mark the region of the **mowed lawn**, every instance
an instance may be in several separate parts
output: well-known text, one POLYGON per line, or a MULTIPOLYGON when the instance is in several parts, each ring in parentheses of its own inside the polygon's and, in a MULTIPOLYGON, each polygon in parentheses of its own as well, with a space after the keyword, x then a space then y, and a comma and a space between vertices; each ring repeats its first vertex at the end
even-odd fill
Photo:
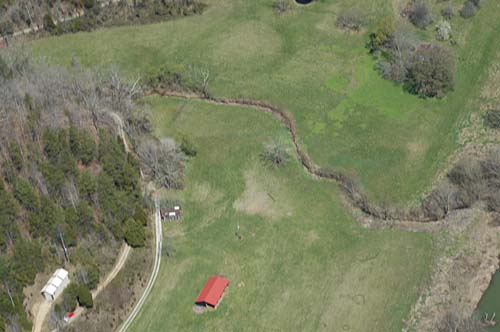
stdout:
MULTIPOLYGON (((210 90, 217 96, 244 97, 267 100, 292 112, 298 122, 299 134, 303 143, 317 163, 344 169, 358 177, 374 198, 401 204, 415 198, 431 184, 436 173, 456 147, 457 125, 475 109, 475 98, 479 96, 480 82, 489 66, 492 54, 499 51, 500 35, 499 5, 497 1, 485 1, 475 17, 466 21, 457 15, 451 22, 457 44, 454 48, 457 59, 456 90, 441 100, 424 100, 404 92, 402 88, 382 79, 373 68, 374 63, 364 46, 368 39, 368 33, 380 19, 388 15, 394 15, 399 2, 383 0, 323 0, 309 6, 294 5, 292 11, 282 16, 276 15, 272 8, 273 0, 205 0, 209 5, 205 14, 152 25, 114 28, 40 40, 32 44, 35 55, 46 56, 57 62, 69 63, 74 56, 85 64, 116 64, 132 76, 154 71, 161 67, 187 74, 189 65, 208 67, 211 72, 210 90), (361 9, 370 25, 360 34, 347 33, 335 28, 336 17, 342 11, 353 6, 361 9)), ((434 35, 433 26, 419 35, 432 42, 434 35)), ((454 4, 459 8, 463 1, 455 0, 454 4)))
POLYGON ((189 136, 198 148, 198 155, 188 163, 185 191, 167 193, 167 197, 181 199, 185 215, 181 223, 164 223, 164 242, 177 250, 174 259, 164 256, 159 276, 150 296, 131 329, 135 332, 186 331, 378 331, 383 332, 400 331, 411 306, 416 301, 418 288, 424 280, 431 266, 432 247, 429 235, 394 231, 371 231, 364 229, 346 213, 339 203, 339 194, 336 184, 311 178, 293 158, 284 168, 275 169, 265 166, 259 156, 266 142, 278 136, 290 143, 286 130, 272 116, 256 110, 217 106, 199 102, 154 97, 146 100, 151 104, 158 137, 189 136), (219 309, 197 316, 192 310, 195 299, 208 277, 220 273, 230 279, 230 285, 219 309), (235 233, 239 222, 242 239, 238 240, 235 233))

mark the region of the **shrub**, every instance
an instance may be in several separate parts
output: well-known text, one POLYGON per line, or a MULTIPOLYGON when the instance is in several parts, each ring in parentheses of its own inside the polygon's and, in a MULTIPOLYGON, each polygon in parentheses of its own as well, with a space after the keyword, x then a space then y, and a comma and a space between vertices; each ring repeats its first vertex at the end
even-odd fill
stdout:
POLYGON ((473 3, 475 7, 479 9, 481 5, 481 0, 468 0, 473 3))
POLYGON ((466 1, 460 11, 460 15, 464 18, 469 18, 474 16, 476 12, 477 8, 472 1, 466 1))
POLYGON ((441 41, 446 41, 450 39, 451 35, 451 26, 449 22, 445 20, 442 20, 437 24, 436 29, 436 38, 441 41))
POLYGON ((43 25, 45 30, 51 34, 56 32, 57 28, 57 26, 54 21, 52 17, 49 13, 48 13, 44 15, 43 20, 43 25))
POLYGON ((1 55, 0 56, 0 78, 2 78, 6 79, 11 78, 12 74, 12 72, 10 68, 1 55))
POLYGON ((338 16, 336 23, 336 25, 340 28, 349 30, 358 31, 361 29, 364 24, 364 19, 362 14, 359 10, 355 9, 349 9, 338 16))
POLYGON ((263 161, 270 165, 278 167, 284 165, 290 158, 288 151, 286 146, 282 140, 273 140, 265 145, 264 151, 261 156, 263 161))
POLYGON ((375 67, 385 79, 391 80, 400 83, 404 82, 406 78, 407 74, 407 69, 404 63, 400 61, 391 61, 381 60, 376 63, 375 67))
POLYGON ((453 4, 449 3, 441 10, 441 14, 445 19, 449 19, 453 17, 455 13, 454 12, 453 4))
POLYGON ((12 22, 10 21, 3 21, 1 22, 0 23, 0 35, 5 37, 10 36, 14 33, 14 26, 12 22))
POLYGON ((13 141, 9 143, 8 147, 9 155, 13 165, 16 169, 18 171, 22 170, 23 164, 23 158, 22 151, 20 146, 17 142, 13 141))
POLYGON ((86 285, 82 284, 78 288, 77 298, 80 305, 86 308, 92 308, 93 306, 93 302, 92 295, 89 289, 86 285))
POLYGON ((61 305, 61 306, 65 312, 70 312, 76 310, 77 298, 79 291, 79 286, 73 283, 70 283, 65 289, 63 293, 63 299, 61 305))
POLYGON ((170 240, 167 240, 162 247, 162 255, 167 257, 170 258, 174 258, 176 253, 176 249, 174 245, 172 244, 170 240))
POLYGON ((396 23, 393 17, 390 16, 385 18, 378 23, 376 31, 370 34, 370 40, 367 46, 370 50, 371 54, 376 51, 383 47, 389 45, 393 41, 394 35, 396 31, 396 23))
POLYGON ((475 316, 467 317, 466 318, 458 316, 457 314, 449 312, 445 315, 442 320, 437 323, 435 330, 438 332, 458 332, 456 331, 465 332, 484 332, 485 330, 482 326, 479 318, 475 316))
POLYGON ((95 159, 97 154, 97 146, 93 138, 88 130, 83 129, 79 130, 79 129, 71 125, 69 132, 69 136, 70 148, 72 153, 74 157, 82 161, 83 164, 87 165, 95 159))
POLYGON ((409 18, 412 23, 416 26, 423 29, 432 23, 431 11, 428 4, 423 1, 417 1, 411 6, 409 14, 409 18))
POLYGON ((464 159, 455 165, 448 174, 449 181, 454 185, 458 187, 463 194, 463 202, 468 206, 472 204, 480 198, 484 190, 483 185, 483 176, 481 166, 476 160, 464 159))
POLYGON ((444 218, 449 211, 468 207, 469 203, 466 196, 452 184, 447 181, 443 181, 437 185, 435 189, 422 201, 422 208, 425 216, 431 220, 438 220, 444 218))
POLYGON ((411 58, 408 70, 407 85, 409 91, 424 97, 441 97, 447 92, 453 89, 454 84, 453 77, 454 64, 452 56, 448 50, 437 45, 427 44, 420 46, 415 52, 411 58))
POLYGON ((483 117, 484 125, 490 128, 496 129, 500 128, 500 110, 492 109, 487 111, 485 115, 483 117))
POLYGON ((180 147, 184 154, 188 156, 193 157, 197 155, 197 148, 188 138, 184 137, 181 139, 181 143, 180 147))
POLYGON ((82 0, 82 5, 87 9, 92 9, 96 4, 96 0, 82 0))
POLYGON ((273 6, 273 7, 278 14, 282 14, 286 12, 290 9, 290 5, 289 0, 276 0, 273 6))

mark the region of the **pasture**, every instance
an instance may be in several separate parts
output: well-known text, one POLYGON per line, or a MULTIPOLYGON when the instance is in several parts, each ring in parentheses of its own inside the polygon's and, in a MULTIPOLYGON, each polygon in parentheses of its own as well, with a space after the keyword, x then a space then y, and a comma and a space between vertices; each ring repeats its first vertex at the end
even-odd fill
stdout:
MULTIPOLYGON (((321 165, 342 168, 357 176, 373 198, 402 204, 419 196, 432 182, 436 173, 456 147, 457 126, 475 107, 475 99, 479 96, 480 82, 485 75, 492 56, 498 51, 500 24, 497 16, 498 2, 486 1, 473 19, 465 20, 457 16, 451 20, 456 41, 457 69, 455 90, 442 100, 422 99, 404 92, 402 88, 382 79, 373 68, 374 63, 364 46, 367 40, 366 33, 355 34, 342 31, 335 27, 336 15, 353 5, 351 1, 320 1, 311 6, 294 6, 290 12, 280 16, 274 13, 271 0, 248 1, 210 0, 208 10, 202 15, 152 25, 115 28, 39 40, 32 45, 35 54, 68 64, 74 56, 85 64, 115 64, 132 76, 157 71, 160 66, 186 74, 190 65, 208 67, 211 72, 210 89, 214 95, 226 97, 246 97, 265 100, 289 110, 297 121, 301 139, 313 159, 321 165)), ((384 16, 393 15, 399 1, 359 0, 355 3, 366 15, 370 30, 384 16)), ((432 39, 433 34, 431 26, 427 31, 419 32, 423 38, 432 39)), ((461 1, 454 1, 458 9, 461 1)))
POLYGON ((281 331, 285 330, 316 331, 399 331, 403 325, 403 320, 417 297, 419 285, 424 281, 432 261, 432 245, 429 235, 396 231, 371 231, 363 228, 345 212, 339 201, 339 191, 333 183, 316 180, 306 174, 295 159, 282 168, 270 168, 262 163, 260 155, 266 142, 275 137, 287 137, 287 131, 271 115, 250 109, 215 106, 201 102, 156 97, 147 99, 154 110, 157 136, 189 136, 198 148, 198 155, 188 163, 185 191, 165 193, 167 197, 183 200, 185 215, 181 223, 165 223, 164 241, 176 250, 173 258, 164 257, 160 274, 148 301, 132 326, 131 331, 244 331, 281 331), (223 274, 232 282, 217 311, 198 315, 192 312, 194 300, 208 277, 214 274, 223 274), (235 235, 238 222, 242 240, 235 235))
MULTIPOLYGON (((419 288, 429 274, 433 259, 432 239, 429 235, 390 230, 372 231, 361 228, 342 206, 337 185, 309 177, 294 158, 285 167, 277 169, 265 167, 259 157, 265 143, 278 136, 291 143, 286 131, 273 116, 252 109, 216 106, 200 101, 189 101, 173 98, 149 97, 157 137, 187 137, 198 146, 198 156, 188 162, 185 191, 165 193, 183 201, 185 217, 182 223, 166 225, 165 240, 177 250, 174 258, 164 258, 159 278, 147 303, 131 331, 274 331, 290 330, 313 331, 400 331, 410 308, 417 299, 419 288), (203 315, 192 314, 193 302, 208 276, 221 273, 230 279, 231 285, 219 309, 203 315), (243 239, 238 240, 235 233, 239 222, 243 239)), ((382 79, 373 68, 374 62, 365 47, 368 31, 383 17, 394 14, 400 1, 372 0, 322 0, 308 6, 294 6, 290 12, 280 16, 274 13, 271 0, 206 0, 209 5, 204 14, 151 25, 112 28, 39 40, 31 44, 33 53, 59 63, 70 64, 74 56, 85 65, 116 65, 132 77, 157 71, 160 66, 187 75, 190 65, 209 68, 211 79, 209 90, 217 97, 245 97, 268 101, 289 111, 295 118, 301 143, 315 162, 323 166, 340 168, 357 177, 373 199, 407 205, 428 188, 458 146, 457 137, 461 125, 476 108, 483 80, 500 44, 500 25, 497 1, 485 1, 475 18, 467 20, 457 17, 451 20, 456 40, 457 69, 455 90, 440 100, 419 98, 405 92, 402 87, 382 79), (365 13, 369 26, 359 34, 344 32, 335 27, 336 15, 354 4, 365 13)), ((420 33, 424 39, 432 39, 433 33, 431 28, 420 33)))

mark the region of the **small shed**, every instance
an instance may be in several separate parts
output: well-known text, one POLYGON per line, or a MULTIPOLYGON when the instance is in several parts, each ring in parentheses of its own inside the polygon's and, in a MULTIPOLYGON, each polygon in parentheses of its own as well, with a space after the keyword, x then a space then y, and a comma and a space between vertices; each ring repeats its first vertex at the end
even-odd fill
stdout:
POLYGON ((47 300, 52 301, 56 299, 60 295, 70 282, 69 277, 69 273, 65 269, 61 268, 55 271, 49 280, 43 288, 42 287, 41 293, 47 300))
POLYGON ((200 306, 211 307, 216 309, 220 302, 228 285, 229 285, 229 281, 223 277, 219 276, 213 276, 209 277, 204 287, 201 291, 196 299, 195 304, 200 306))
POLYGON ((182 210, 180 206, 178 205, 177 205, 172 208, 164 209, 161 210, 160 215, 161 213, 161 218, 163 221, 167 220, 171 221, 176 220, 180 220, 182 216, 182 210))

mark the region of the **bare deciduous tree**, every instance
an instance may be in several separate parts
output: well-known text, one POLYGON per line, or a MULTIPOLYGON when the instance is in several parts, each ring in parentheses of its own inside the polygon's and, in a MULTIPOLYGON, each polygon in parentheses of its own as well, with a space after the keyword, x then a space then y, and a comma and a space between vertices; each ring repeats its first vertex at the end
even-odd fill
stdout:
POLYGON ((479 319, 475 316, 469 317, 462 317, 455 313, 449 312, 444 317, 442 321, 437 324, 436 329, 437 332, 484 332, 484 330, 479 319))
POLYGON ((283 139, 273 139, 265 145, 263 153, 261 155, 262 159, 267 163, 274 166, 281 166, 290 159, 290 157, 287 146, 283 139))
POLYGON ((167 188, 181 188, 183 184, 183 164, 185 156, 175 142, 171 139, 164 139, 160 141, 152 139, 148 139, 141 142, 138 147, 138 153, 146 167, 146 172, 149 173, 156 183, 167 188))
POLYGON ((290 1, 288 0, 276 0, 273 6, 273 7, 278 14, 282 14, 286 12, 290 9, 290 1))

